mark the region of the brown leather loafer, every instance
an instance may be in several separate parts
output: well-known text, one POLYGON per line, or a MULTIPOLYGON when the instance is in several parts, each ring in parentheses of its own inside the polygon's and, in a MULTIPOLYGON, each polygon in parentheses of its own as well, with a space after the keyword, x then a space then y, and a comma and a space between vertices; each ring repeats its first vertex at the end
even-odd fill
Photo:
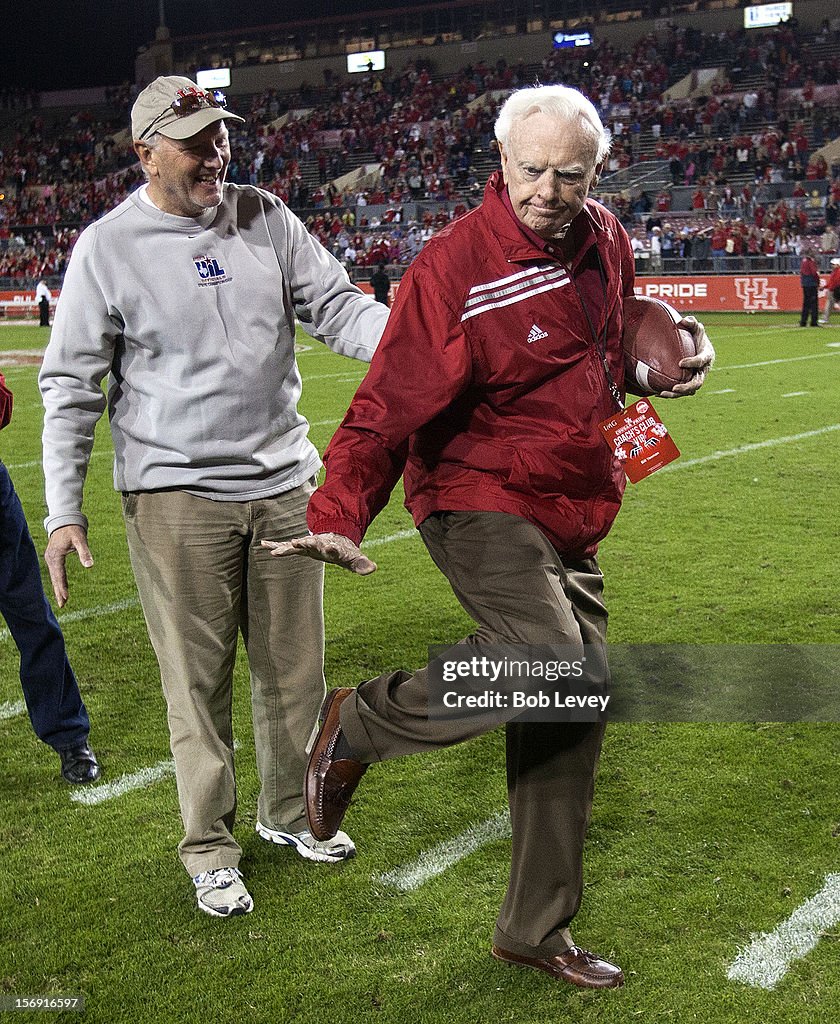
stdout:
POLYGON ((605 988, 618 987, 624 984, 624 975, 619 967, 587 951, 574 946, 563 952, 548 958, 527 957, 504 950, 494 945, 491 951, 493 957, 506 963, 519 965, 544 972, 556 979, 564 980, 583 988, 605 988))
POLYGON ((334 759, 334 753, 341 734, 339 711, 341 704, 354 692, 353 688, 337 688, 327 694, 319 716, 322 723, 311 752, 304 780, 304 793, 309 830, 317 840, 324 841, 333 838, 339 830, 353 794, 368 765, 351 759, 334 759))

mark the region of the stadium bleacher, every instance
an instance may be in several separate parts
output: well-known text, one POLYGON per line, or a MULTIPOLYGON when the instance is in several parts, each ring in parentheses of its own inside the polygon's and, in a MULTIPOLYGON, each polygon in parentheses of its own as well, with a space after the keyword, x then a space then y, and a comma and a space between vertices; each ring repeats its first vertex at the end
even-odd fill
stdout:
MULTIPOLYGON (((436 72, 433 49, 405 49, 403 67, 365 76, 326 75, 323 87, 276 88, 229 97, 247 123, 232 135, 231 181, 257 184, 282 197, 359 279, 384 259, 399 274, 431 234, 480 200, 486 178, 499 164, 492 133, 496 109, 510 89, 536 81, 569 83, 590 95, 613 134, 613 151, 596 196, 619 216, 636 239, 640 274, 660 265, 650 257, 652 227, 663 230, 666 272, 740 271, 748 268, 794 270, 804 245, 813 245, 827 260, 836 253, 837 208, 840 203, 840 34, 826 22, 810 28, 786 25, 748 34, 741 30, 706 32, 669 23, 662 31, 641 33, 625 50, 605 41, 584 51, 553 50, 535 64, 500 56, 492 66, 481 58, 449 74, 436 72)), ((58 286, 77 233, 141 181, 126 125, 133 88, 108 90, 105 104, 84 110, 41 109, 32 95, 4 94, 0 124, 0 288, 29 288, 42 276, 58 286)), ((209 55, 236 63, 240 56, 209 50, 214 41, 203 40, 183 57, 188 71, 209 55)), ((265 46, 277 38, 276 28, 265 29, 265 46)))

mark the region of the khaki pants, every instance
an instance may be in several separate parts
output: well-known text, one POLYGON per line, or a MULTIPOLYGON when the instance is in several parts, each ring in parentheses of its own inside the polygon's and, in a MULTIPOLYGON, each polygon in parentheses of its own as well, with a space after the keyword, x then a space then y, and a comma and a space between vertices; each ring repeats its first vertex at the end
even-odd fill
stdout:
MULTIPOLYGON (((512 825, 512 863, 507 893, 497 920, 494 942, 511 952, 551 957, 569 947, 567 927, 579 908, 582 891, 582 851, 592 805, 594 779, 604 728, 603 723, 512 723, 506 725, 507 782, 512 825)), ((524 519, 503 513, 457 512, 432 515, 419 529, 435 563, 447 577, 459 601, 480 627, 463 643, 584 644, 605 648, 607 613, 602 600, 602 576, 594 559, 573 561, 560 555, 538 529, 524 519)), ((356 758, 369 763, 450 745, 480 734, 489 727, 483 719, 430 720, 427 711, 428 672, 424 669, 415 673, 395 672, 363 683, 341 706, 341 726, 356 758)), ((481 784, 468 778, 464 785, 481 784)))
POLYGON ((323 565, 307 558, 274 558, 259 543, 264 539, 286 539, 306 535, 305 510, 314 486, 310 483, 274 497, 246 502, 213 501, 180 491, 130 493, 122 497, 131 560, 152 645, 157 656, 166 701, 180 806, 185 832, 178 851, 189 874, 238 864, 242 850, 233 837, 236 796, 231 715, 232 681, 238 634, 241 629, 249 661, 256 758, 261 784, 257 817, 266 826, 296 832, 306 828, 302 792, 306 745, 311 736, 325 691, 323 671, 323 565))

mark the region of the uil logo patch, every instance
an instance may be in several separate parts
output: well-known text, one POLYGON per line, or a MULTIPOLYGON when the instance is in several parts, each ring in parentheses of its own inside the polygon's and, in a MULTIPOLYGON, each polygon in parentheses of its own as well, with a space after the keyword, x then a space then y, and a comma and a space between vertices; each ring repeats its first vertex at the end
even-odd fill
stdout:
POLYGON ((221 267, 218 261, 215 257, 199 256, 193 260, 199 280, 198 283, 201 287, 218 285, 226 282, 232 280, 231 276, 226 273, 225 269, 221 267))

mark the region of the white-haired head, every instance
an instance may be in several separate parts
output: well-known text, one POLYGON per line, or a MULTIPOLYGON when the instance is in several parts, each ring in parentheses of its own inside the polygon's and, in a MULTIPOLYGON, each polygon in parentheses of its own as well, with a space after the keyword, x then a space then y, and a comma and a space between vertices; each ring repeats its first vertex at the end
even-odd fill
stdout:
POLYGON ((549 85, 521 89, 512 93, 502 107, 495 124, 495 136, 502 146, 507 146, 512 127, 534 113, 539 112, 555 117, 559 121, 579 126, 586 134, 590 134, 597 145, 596 163, 600 164, 609 154, 611 143, 610 134, 604 127, 593 104, 577 90, 561 85, 549 85))

